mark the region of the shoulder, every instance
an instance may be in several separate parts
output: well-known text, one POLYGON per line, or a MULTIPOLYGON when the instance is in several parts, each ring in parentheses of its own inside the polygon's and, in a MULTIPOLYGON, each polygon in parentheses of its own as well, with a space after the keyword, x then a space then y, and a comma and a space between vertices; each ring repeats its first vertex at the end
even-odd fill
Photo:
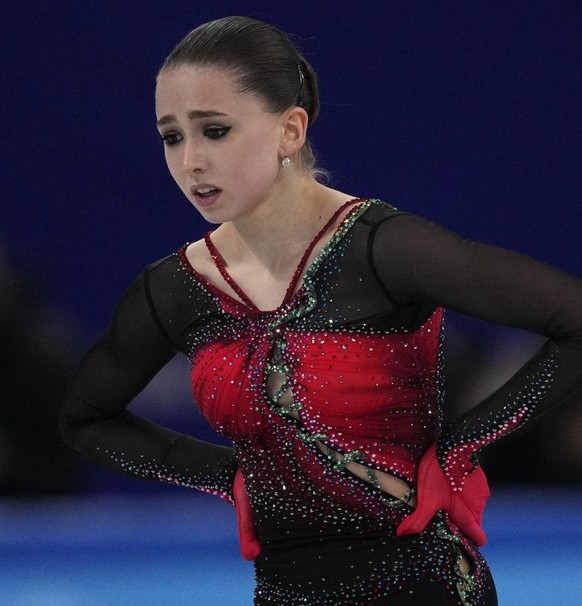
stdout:
POLYGON ((188 268, 192 268, 198 274, 204 277, 208 277, 212 272, 215 267, 212 257, 204 240, 202 239, 187 244, 178 251, 187 267, 188 268))
POLYGON ((360 218, 360 222, 369 225, 377 225, 393 217, 408 214, 404 211, 400 210, 393 205, 380 199, 374 198, 370 198, 365 201, 367 208, 360 218))
POLYGON ((149 298, 152 292, 161 292, 174 281, 174 278, 180 267, 180 263, 179 254, 181 249, 178 250, 147 265, 138 279, 142 279, 144 284, 146 293, 149 298))
POLYGON ((377 198, 369 198, 364 200, 364 207, 357 217, 352 227, 355 239, 361 243, 366 242, 371 245, 371 241, 377 238, 379 233, 385 231, 388 225, 399 224, 392 220, 398 217, 402 217, 411 216, 407 212, 400 210, 393 205, 377 198))
POLYGON ((372 266, 388 268, 395 272, 404 272, 406 278, 418 273, 420 267, 431 267, 441 262, 450 262, 451 257, 465 256, 470 251, 472 242, 420 215, 400 210, 389 204, 377 200, 364 215, 366 232, 362 229, 362 240, 366 245, 367 260, 372 266))
POLYGON ((165 283, 166 286, 175 281, 176 277, 182 274, 187 274, 189 269, 197 263, 202 257, 204 242, 202 240, 192 243, 188 242, 182 245, 173 252, 147 265, 143 272, 146 281, 152 283, 165 283))
POLYGON ((189 299, 196 298, 196 291, 200 289, 197 270, 194 269, 194 264, 198 264, 203 257, 200 242, 188 243, 181 246, 174 252, 148 265, 142 274, 146 287, 146 291, 153 301, 163 299, 172 299, 179 302, 184 296, 189 299))
POLYGON ((460 239, 459 236, 445 227, 415 213, 400 209, 388 203, 378 199, 369 199, 370 206, 361 218, 361 222, 372 227, 371 236, 375 239, 384 239, 388 238, 396 242, 399 238, 410 244, 411 240, 424 239, 429 235, 435 238, 444 237, 460 239))
POLYGON ((175 340, 189 324, 199 318, 216 312, 216 303, 210 292, 204 286, 190 263, 189 253, 192 245, 185 244, 172 253, 148 265, 142 274, 143 278, 144 293, 152 313, 168 335, 175 340))

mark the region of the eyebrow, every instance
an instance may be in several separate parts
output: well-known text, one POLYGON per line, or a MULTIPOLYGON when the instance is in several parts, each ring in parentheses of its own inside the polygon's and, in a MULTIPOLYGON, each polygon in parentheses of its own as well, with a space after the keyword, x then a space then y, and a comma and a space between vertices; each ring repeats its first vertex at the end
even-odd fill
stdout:
MULTIPOLYGON (((213 117, 220 116, 228 116, 226 114, 212 110, 205 111, 201 110, 193 110, 188 113, 188 117, 190 120, 213 117)), ((176 120, 175 115, 166 115, 161 118, 156 122, 156 126, 161 126, 172 122, 176 120)))

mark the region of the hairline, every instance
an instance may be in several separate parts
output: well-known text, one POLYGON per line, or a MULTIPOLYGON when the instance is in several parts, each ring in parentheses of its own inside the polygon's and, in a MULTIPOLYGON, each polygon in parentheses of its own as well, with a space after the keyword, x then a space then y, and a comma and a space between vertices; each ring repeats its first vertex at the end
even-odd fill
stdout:
POLYGON ((194 61, 186 59, 166 61, 159 70, 156 77, 156 88, 158 83, 158 79, 160 75, 172 69, 176 69, 182 66, 218 68, 222 69, 226 72, 230 72, 236 85, 237 92, 262 101, 265 111, 275 115, 281 115, 286 111, 295 105, 292 104, 280 111, 271 109, 271 105, 264 95, 257 92, 246 90, 241 86, 241 82, 245 74, 249 70, 245 70, 242 64, 233 66, 233 62, 229 62, 224 60, 208 60, 194 61))
MULTIPOLYGON (((198 67, 214 67, 230 71, 237 85, 238 92, 261 101, 264 107, 265 111, 274 115, 281 115, 296 105, 292 104, 280 111, 271 109, 271 105, 264 96, 256 92, 246 90, 242 87, 238 86, 244 76, 249 70, 244 68, 242 61, 229 61, 225 59, 203 59, 194 61, 190 59, 182 58, 177 59, 169 57, 162 65, 157 74, 156 79, 156 87, 157 85, 159 76, 164 72, 184 66, 198 67)), ((298 154, 298 160, 302 169, 310 172, 314 178, 319 174, 326 175, 327 171, 316 168, 314 160, 312 166, 305 164, 304 154, 303 149, 309 150, 309 154, 313 159, 313 152, 309 139, 306 137, 304 144, 298 154)))

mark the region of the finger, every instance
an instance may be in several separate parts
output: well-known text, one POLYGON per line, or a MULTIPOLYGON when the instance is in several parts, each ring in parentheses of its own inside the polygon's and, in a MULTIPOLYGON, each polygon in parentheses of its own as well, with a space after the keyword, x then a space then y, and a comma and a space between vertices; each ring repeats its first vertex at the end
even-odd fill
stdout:
POLYGON ((256 535, 256 531, 252 509, 240 468, 236 473, 233 487, 233 491, 236 508, 241 556, 246 560, 253 560, 259 555, 261 548, 256 535))
POLYGON ((480 503, 472 502, 468 505, 465 499, 467 495, 457 494, 453 499, 452 507, 449 513, 450 518, 460 530, 478 546, 482 546, 487 542, 487 538, 481 527, 481 514, 484 504, 483 500, 480 503))
POLYGON ((419 505, 416 510, 402 521, 397 528, 396 533, 398 537, 405 535, 416 534, 420 534, 426 527, 437 511, 431 507, 422 507, 419 505))
POLYGON ((261 549, 260 544, 257 539, 250 540, 240 540, 240 552, 243 559, 247 561, 251 561, 255 559, 260 555, 261 549))
POLYGON ((465 514, 456 512, 455 515, 451 515, 450 518, 461 531, 465 535, 479 547, 485 545, 487 541, 486 535, 479 524, 475 520, 471 512, 466 512, 465 514))

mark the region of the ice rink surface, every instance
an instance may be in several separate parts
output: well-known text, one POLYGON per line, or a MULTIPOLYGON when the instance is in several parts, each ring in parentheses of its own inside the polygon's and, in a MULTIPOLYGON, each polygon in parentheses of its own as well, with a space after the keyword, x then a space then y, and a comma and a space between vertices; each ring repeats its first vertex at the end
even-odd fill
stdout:
MULTIPOLYGON (((181 492, 168 495, 141 495, 0 502, 0 606, 188 606, 251 606, 253 591, 253 566, 239 557, 233 508, 215 498, 181 492)), ((497 584, 500 606, 528 606, 545 605, 580 606, 582 599, 582 490, 538 489, 508 491, 495 489, 487 507, 485 523, 490 542, 483 550, 491 566, 497 584)))

